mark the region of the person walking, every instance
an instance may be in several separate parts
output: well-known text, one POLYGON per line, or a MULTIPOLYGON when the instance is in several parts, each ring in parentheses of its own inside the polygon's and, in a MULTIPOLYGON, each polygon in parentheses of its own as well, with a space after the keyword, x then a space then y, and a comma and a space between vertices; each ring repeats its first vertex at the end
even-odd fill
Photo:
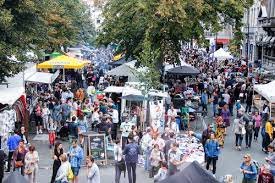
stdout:
POLYGON ((57 126, 55 122, 51 119, 50 119, 47 127, 49 139, 49 146, 51 150, 52 146, 54 146, 56 137, 56 132, 57 126))
POLYGON ((21 175, 23 175, 24 177, 25 173, 24 171, 25 165, 25 156, 27 152, 27 149, 26 148, 23 140, 22 139, 19 143, 18 148, 14 151, 13 156, 13 163, 14 171, 19 171, 20 169, 21 175))
MULTIPOLYGON (((115 183, 119 183, 120 181, 121 174, 121 170, 122 170, 120 166, 126 165, 125 164, 125 160, 124 162, 122 148, 120 142, 120 140, 116 140, 115 143, 114 147, 114 151, 115 167, 115 183), (121 164, 123 165, 120 165, 121 164)), ((125 169, 125 166, 124 167, 125 169)))
POLYGON ((273 177, 275 177, 275 158, 274 145, 272 142, 268 147, 268 153, 269 153, 267 157, 265 159, 268 164, 270 167, 270 171, 273 177))
POLYGON ((69 183, 68 176, 69 172, 71 168, 71 166, 67 159, 67 155, 65 154, 61 154, 63 155, 60 155, 61 166, 59 168, 57 172, 57 174, 55 180, 56 183, 69 183))
POLYGON ((23 125, 20 129, 19 136, 22 137, 20 138, 24 140, 24 144, 27 145, 29 143, 28 140, 28 139, 26 135, 26 131, 24 126, 23 125))
POLYGON ((163 152, 162 153, 159 149, 159 145, 157 144, 155 144, 153 150, 152 150, 150 155, 151 165, 152 167, 150 172, 149 175, 150 178, 154 177, 157 173, 160 167, 160 162, 165 161, 165 158, 163 152))
POLYGON ((38 153, 35 149, 35 146, 31 145, 29 148, 29 153, 28 151, 25 157, 25 173, 28 179, 28 182, 31 183, 37 183, 38 167, 39 157, 38 153))
POLYGON ((146 130, 146 131, 141 140, 141 145, 144 157, 145 163, 144 162, 144 167, 145 171, 149 171, 150 169, 150 159, 149 159, 151 151, 150 144, 152 140, 151 133, 150 135, 151 131, 151 129, 149 126, 146 130))
POLYGON ((171 145, 171 149, 169 150, 168 157, 168 174, 169 176, 173 175, 179 171, 178 167, 184 162, 183 155, 182 151, 179 148, 179 144, 175 142, 171 145))
POLYGON ((132 135, 128 137, 129 144, 126 145, 123 152, 123 155, 125 155, 125 159, 128 175, 128 177, 129 183, 136 183, 136 167, 138 160, 138 155, 140 154, 140 150, 138 144, 135 143, 132 135))
POLYGON ((212 162, 213 167, 212 172, 215 177, 216 169, 216 165, 220 151, 219 143, 218 142, 215 138, 215 134, 213 133, 211 133, 209 141, 208 139, 205 146, 205 149, 207 157, 207 162, 206 169, 209 170, 209 166, 212 162))
POLYGON ((11 164, 11 162, 14 152, 18 146, 20 141, 21 141, 21 139, 19 135, 17 135, 17 131, 16 130, 12 132, 11 131, 11 136, 9 137, 7 141, 8 153, 8 164, 7 171, 5 172, 10 172, 11 164))
POLYGON ((100 174, 99 169, 95 162, 94 163, 94 158, 92 156, 88 156, 86 160, 87 168, 87 183, 100 183, 100 174))
POLYGON ((2 181, 4 177, 4 171, 5 163, 7 156, 3 150, 1 148, 0 150, 0 183, 2 183, 2 181))
POLYGON ((257 110, 252 118, 252 121, 253 119, 255 125, 254 128, 254 141, 258 141, 258 137, 261 125, 262 124, 262 120, 261 116, 257 110))
POLYGON ((249 154, 247 154, 243 156, 244 160, 241 164, 240 169, 240 170, 243 175, 242 183, 256 183, 257 175, 257 170, 256 166, 252 161, 251 155, 249 154))
POLYGON ((60 157, 63 153, 63 148, 62 143, 58 142, 56 142, 53 153, 53 157, 54 161, 53 164, 53 170, 52 174, 51 183, 54 183, 55 181, 55 180, 57 173, 58 170, 61 165, 61 162, 60 157))
POLYGON ((134 125, 134 124, 130 122, 128 117, 125 118, 126 121, 121 123, 120 128, 121 132, 122 131, 121 135, 122 139, 122 149, 124 150, 125 145, 127 144, 127 140, 129 135, 131 131, 132 125, 134 125))
POLYGON ((72 181, 72 183, 78 183, 78 176, 79 172, 82 162, 84 156, 83 151, 83 150, 78 144, 77 140, 75 139, 73 140, 72 141, 72 145, 69 150, 68 154, 71 166, 71 167, 74 177, 72 181))
POLYGON ((248 119, 246 119, 245 122, 245 132, 246 130, 245 136, 246 148, 251 148, 252 137, 253 135, 254 124, 252 120, 248 119))
POLYGON ((243 121, 241 117, 239 116, 235 119, 234 120, 233 127, 233 131, 235 134, 235 145, 237 150, 241 151, 243 136, 245 133, 245 129, 243 121))
POLYGON ((263 151, 267 152, 267 148, 271 141, 272 141, 273 135, 273 129, 272 125, 271 120, 268 120, 265 125, 265 132, 264 143, 264 147, 263 151))

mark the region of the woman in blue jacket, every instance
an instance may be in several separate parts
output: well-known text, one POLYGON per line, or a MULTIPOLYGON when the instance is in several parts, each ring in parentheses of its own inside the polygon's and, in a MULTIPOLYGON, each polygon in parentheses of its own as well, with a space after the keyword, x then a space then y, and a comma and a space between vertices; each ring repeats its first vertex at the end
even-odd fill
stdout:
POLYGON ((217 140, 215 139, 215 135, 216 134, 212 133, 211 132, 210 139, 207 140, 205 147, 205 151, 207 158, 207 162, 206 169, 209 170, 209 166, 212 162, 213 168, 213 170, 212 171, 214 176, 216 172, 216 162, 217 162, 220 150, 219 144, 217 140))
POLYGON ((256 183, 257 175, 257 169, 255 163, 253 163, 252 159, 250 154, 247 154, 243 156, 244 160, 240 167, 241 174, 242 172, 243 174, 243 178, 242 183, 256 183))

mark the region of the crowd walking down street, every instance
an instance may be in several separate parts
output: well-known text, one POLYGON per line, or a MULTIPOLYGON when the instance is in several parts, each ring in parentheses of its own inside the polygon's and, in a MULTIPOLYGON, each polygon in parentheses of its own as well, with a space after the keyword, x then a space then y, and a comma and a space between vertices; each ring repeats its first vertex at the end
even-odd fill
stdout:
POLYGON ((168 97, 164 112, 163 131, 161 126, 147 124, 142 120, 143 112, 138 105, 133 105, 129 113, 121 113, 120 97, 105 95, 98 90, 99 86, 103 84, 105 88, 117 82, 123 87, 124 83, 102 74, 92 65, 85 68, 84 75, 84 80, 76 81, 78 72, 66 75, 66 81, 70 78, 70 82, 64 83, 56 82, 52 89, 42 84, 38 92, 39 98, 31 119, 36 123, 36 135, 27 136, 26 127, 22 126, 10 133, 7 143, 8 151, 6 156, 1 150, 0 157, 2 162, 7 158, 7 173, 3 173, 5 166, 2 167, 2 179, 9 175, 9 172, 18 171, 31 183, 49 182, 53 183, 84 182, 98 183, 103 182, 124 182, 135 183, 143 179, 149 182, 160 182, 180 172, 182 167, 189 161, 191 155, 187 147, 182 146, 182 139, 202 144, 203 158, 200 162, 200 155, 195 156, 195 160, 217 179, 225 177, 236 182, 250 183, 258 181, 262 183, 273 182, 275 158, 274 150, 275 122, 273 118, 269 118, 271 110, 266 102, 262 109, 251 108, 251 94, 254 78, 245 79, 231 74, 238 65, 234 64, 199 62, 195 59, 190 59, 189 63, 201 69, 201 73, 192 84, 188 85, 185 81, 169 79, 166 81, 169 88, 168 97), (84 138, 86 133, 105 134, 107 145, 113 145, 112 156, 108 157, 109 163, 104 166, 91 154, 87 154, 87 145, 84 138), (174 103, 175 95, 180 95, 184 98, 183 107, 189 107, 189 113, 180 111, 174 103), (34 137, 49 135, 46 150, 44 141, 41 145, 34 137), (194 112, 190 112, 190 107, 201 113, 201 118, 194 112), (191 87, 193 92, 192 96, 185 94, 191 87), (239 167, 239 173, 231 171, 239 167), (197 123, 201 123, 201 127, 197 129, 197 123), (199 96, 197 101, 191 97, 199 96), (43 169, 42 164, 49 168, 43 169))

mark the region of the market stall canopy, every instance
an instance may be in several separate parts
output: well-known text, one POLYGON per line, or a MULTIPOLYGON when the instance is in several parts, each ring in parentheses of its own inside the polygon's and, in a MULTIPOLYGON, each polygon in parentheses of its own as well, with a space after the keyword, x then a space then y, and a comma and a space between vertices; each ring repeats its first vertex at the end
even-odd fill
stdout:
POLYGON ((32 75, 24 80, 27 82, 31 82, 40 83, 51 84, 58 76, 60 72, 59 70, 54 73, 55 74, 43 72, 37 72, 32 75))
POLYGON ((108 87, 103 91, 106 93, 122 93, 124 89, 124 87, 114 86, 110 86, 108 87))
POLYGON ((4 179, 3 183, 28 183, 27 179, 18 172, 20 171, 13 171, 13 172, 9 174, 9 176, 5 179, 4 179))
POLYGON ((24 85, 24 80, 32 75, 36 72, 36 67, 34 63, 26 63, 25 66, 26 69, 12 77, 6 78, 6 83, 7 85, 2 84, 1 86, 0 84, 0 103, 3 104, 13 105, 21 96, 25 94, 24 85))
POLYGON ((175 67, 168 70, 167 73, 172 75, 176 75, 189 76, 197 75, 201 72, 199 70, 191 66, 177 66, 179 67, 175 67))
POLYGON ((196 161, 195 161, 191 163, 184 163, 180 169, 181 169, 181 171, 167 178, 162 181, 159 182, 161 183, 219 183, 219 181, 215 178, 214 178, 212 174, 211 174, 205 169, 196 161))
POLYGON ((220 60, 233 59, 233 56, 228 52, 227 52, 222 48, 219 49, 210 55, 210 58, 214 58, 213 57, 218 60, 220 60))
POLYGON ((275 103, 275 91, 274 93, 275 85, 275 80, 267 84, 262 84, 254 85, 254 90, 262 96, 267 100, 272 103, 275 103))
POLYGON ((42 69, 79 69, 83 68, 85 64, 80 60, 75 58, 63 55, 61 56, 59 56, 48 61, 46 61, 37 65, 37 68, 42 69))
POLYGON ((148 99, 148 98, 142 95, 135 95, 132 94, 124 96, 121 98, 124 99, 128 101, 143 101, 148 99))
POLYGON ((135 81, 139 81, 138 73, 140 72, 144 72, 148 69, 146 67, 142 67, 138 68, 135 67, 136 60, 126 63, 123 64, 107 72, 107 75, 116 76, 124 76, 128 77, 128 81, 132 82, 135 81))

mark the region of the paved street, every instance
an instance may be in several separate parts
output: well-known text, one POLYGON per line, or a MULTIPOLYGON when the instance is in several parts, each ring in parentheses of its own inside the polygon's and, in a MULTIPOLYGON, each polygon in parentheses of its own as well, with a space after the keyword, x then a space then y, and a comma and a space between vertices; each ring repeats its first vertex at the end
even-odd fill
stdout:
MULTIPOLYGON (((234 181, 235 183, 241 182, 242 176, 239 171, 239 167, 245 153, 249 153, 252 155, 253 159, 263 163, 266 155, 261 151, 261 137, 258 142, 253 142, 251 149, 247 149, 244 147, 245 142, 243 139, 243 150, 239 151, 235 150, 234 141, 235 136, 231 129, 232 125, 227 131, 228 135, 226 137, 225 142, 225 146, 222 150, 217 165, 217 178, 221 178, 223 176, 227 174, 233 175, 234 181)), ((51 168, 52 162, 51 155, 52 151, 48 147, 47 134, 34 138, 33 142, 37 148, 40 158, 40 167, 38 179, 40 183, 49 183, 51 176, 52 172, 51 168)), ((101 182, 104 183, 114 183, 114 168, 111 164, 107 166, 100 166, 101 182)), ((137 172, 137 182, 148 183, 154 182, 149 178, 147 173, 140 167, 138 167, 137 172)), ((80 182, 85 182, 85 167, 80 172, 80 182)), ((122 175, 121 183, 127 183, 127 172, 126 176, 122 175)), ((68 142, 63 143, 65 150, 69 149, 68 148, 68 142)), ((202 125, 198 121, 197 125, 197 129, 201 129, 202 125)), ((207 118, 205 123, 207 123, 213 118, 207 118)), ((191 124, 191 128, 194 128, 195 123, 191 124)))

